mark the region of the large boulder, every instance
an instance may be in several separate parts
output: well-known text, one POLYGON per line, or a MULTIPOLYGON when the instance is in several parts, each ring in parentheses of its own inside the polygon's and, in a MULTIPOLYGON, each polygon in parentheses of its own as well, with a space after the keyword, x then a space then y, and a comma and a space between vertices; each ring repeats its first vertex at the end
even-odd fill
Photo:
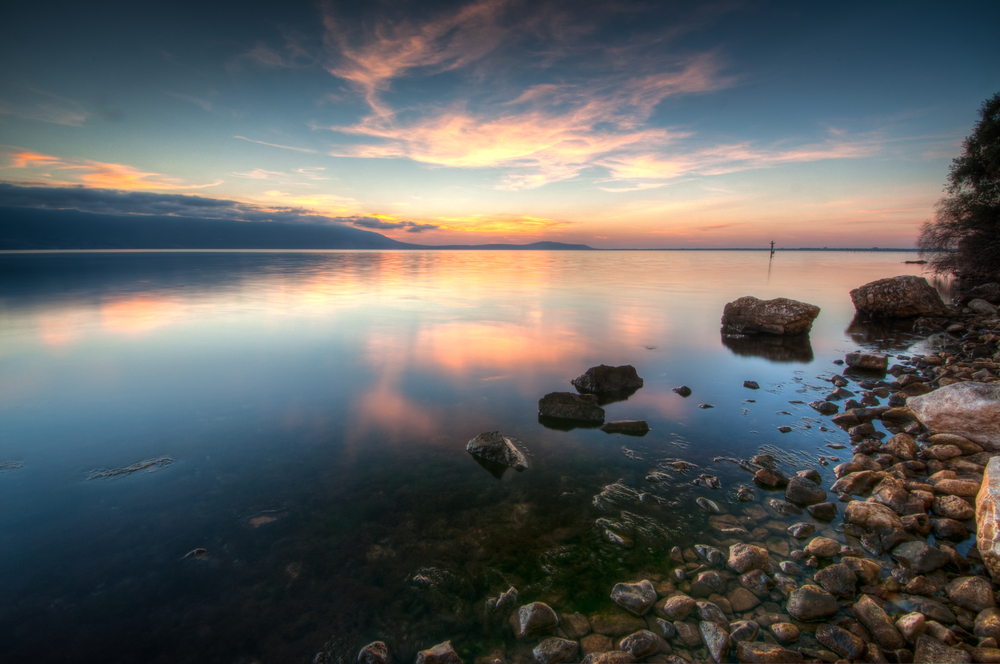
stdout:
POLYGON ((1000 451, 1000 383, 988 383, 962 382, 942 387, 923 396, 912 397, 907 400, 907 407, 914 412, 924 426, 936 433, 947 433, 960 435, 978 444, 988 451, 1000 451))
POLYGON ((963 292, 956 296, 955 302, 964 304, 976 299, 982 299, 990 303, 996 304, 1000 304, 1000 283, 987 283, 963 292))
POLYGON ((985 470, 983 481, 976 500, 977 547, 987 567, 995 581, 1000 581, 1000 456, 991 458, 985 470))
POLYGON ((467 451, 473 455, 481 459, 519 470, 523 470, 528 467, 528 463, 523 453, 514 445, 515 441, 494 431, 482 433, 471 439, 467 445, 467 451))
POLYGON ((722 320, 723 332, 730 334, 753 334, 760 333, 776 335, 790 335, 807 334, 811 329, 813 321, 819 314, 820 308, 814 305, 785 298, 762 300, 752 296, 745 296, 725 305, 722 320))
POLYGON ((638 376, 635 368, 630 365, 614 367, 603 364, 589 369, 582 375, 572 380, 571 383, 580 391, 585 393, 606 394, 630 393, 642 387, 644 383, 642 378, 638 376))
POLYGON ((945 307, 938 292, 922 277, 904 275, 871 282, 851 291, 850 295, 858 314, 874 318, 903 318, 941 314, 945 307))
POLYGON ((597 397, 593 395, 583 395, 566 392, 554 392, 546 395, 539 401, 539 415, 550 418, 590 422, 604 422, 605 411, 599 407, 597 397))

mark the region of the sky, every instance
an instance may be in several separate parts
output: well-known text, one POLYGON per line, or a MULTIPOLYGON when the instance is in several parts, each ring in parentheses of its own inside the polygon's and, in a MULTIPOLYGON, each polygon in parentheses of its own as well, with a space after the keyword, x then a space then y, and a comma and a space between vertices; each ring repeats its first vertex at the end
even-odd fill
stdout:
POLYGON ((191 214, 261 223, 271 220, 345 224, 420 245, 560 241, 606 248, 766 247, 912 247, 921 224, 933 218, 951 162, 974 125, 981 102, 1000 90, 1000 5, 994 2, 913 3, 673 2, 570 2, 479 0, 470 2, 142 3, 5 3, 0 18, 0 204, 123 214, 191 214))

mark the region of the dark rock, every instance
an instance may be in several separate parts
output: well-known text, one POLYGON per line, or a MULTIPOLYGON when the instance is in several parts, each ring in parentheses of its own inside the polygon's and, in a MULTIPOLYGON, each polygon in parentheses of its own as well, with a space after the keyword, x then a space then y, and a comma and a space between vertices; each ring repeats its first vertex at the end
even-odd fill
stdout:
POLYGON ((695 545, 694 549, 699 558, 714 566, 723 560, 723 553, 717 548, 705 545, 695 545))
POLYGON ((660 640, 658 636, 652 632, 647 630, 640 630, 626 637, 620 642, 619 647, 621 650, 629 653, 637 660, 642 659, 657 652, 660 646, 660 640))
POLYGON ((814 576, 815 580, 825 589, 834 595, 841 596, 848 596, 854 593, 857 582, 857 577, 853 571, 845 565, 838 563, 827 567, 817 572, 814 576))
POLYGON ((785 501, 777 499, 769 499, 768 504, 774 511, 783 516, 799 515, 803 513, 801 509, 797 506, 785 501))
POLYGON ((517 619, 517 637, 522 638, 531 638, 552 632, 558 624, 558 618, 555 612, 546 604, 542 602, 535 602, 523 606, 518 610, 517 619))
POLYGON ((790 643, 797 641, 801 635, 801 631, 798 627, 791 623, 783 622, 779 622, 771 624, 769 629, 772 634, 779 642, 790 643))
POLYGON ((785 492, 786 499, 791 502, 803 505, 809 505, 824 502, 827 496, 826 491, 809 480, 797 476, 790 479, 785 492))
POLYGON ((714 622, 728 629, 729 621, 719 606, 712 602, 706 601, 699 601, 696 605, 696 609, 698 616, 701 620, 714 622))
POLYGON ((914 572, 920 574, 925 574, 941 567, 948 563, 950 558, 946 553, 921 541, 903 542, 892 550, 892 555, 914 572))
POLYGON ((825 400, 817 400, 808 403, 808 405, 818 412, 825 415, 833 415, 839 411, 839 407, 835 404, 825 400))
POLYGON ((624 611, 613 609, 606 611, 589 615, 589 622, 594 633, 609 636, 623 636, 645 628, 646 624, 644 620, 624 611))
POLYGON ((730 628, 730 637, 731 643, 738 643, 744 641, 755 641, 760 632, 760 627, 758 623, 752 620, 744 620, 731 623, 730 628))
POLYGON ((728 633, 718 624, 714 622, 703 620, 699 622, 699 630, 702 640, 708 649, 710 656, 714 662, 720 663, 726 660, 731 646, 728 633))
POLYGON ((779 432, 784 433, 788 433, 792 431, 792 428, 788 426, 782 425, 784 426, 778 426, 777 428, 779 432))
POLYGON ((721 575, 716 570, 709 570, 700 573, 696 576, 691 586, 691 592, 698 596, 706 597, 714 593, 720 593, 724 591, 725 587, 725 581, 721 575))
POLYGON ((901 318, 941 314, 946 310, 939 294, 924 278, 910 275, 904 275, 871 282, 851 291, 850 295, 858 313, 873 318, 901 318))
POLYGON ((979 612, 974 623, 974 635, 979 638, 983 639, 988 638, 993 638, 1000 642, 1000 611, 996 608, 988 608, 979 612))
POLYGON ((613 394, 630 393, 635 391, 643 386, 643 380, 637 374, 635 368, 630 365, 612 367, 603 364, 589 369, 582 375, 570 381, 580 392, 599 394, 613 394))
POLYGON ((933 638, 922 634, 917 640, 914 655, 914 661, 922 663, 947 664, 968 663, 972 661, 970 654, 964 650, 947 646, 933 638))
POLYGON ((565 392, 555 392, 545 395, 539 402, 539 415, 552 418, 590 422, 600 422, 604 420, 605 414, 604 410, 597 405, 597 397, 593 395, 582 395, 565 392))
POLYGON ((810 585, 805 585, 790 593, 787 605, 787 610, 790 615, 798 620, 805 622, 821 619, 835 614, 839 611, 839 606, 835 598, 825 590, 818 586, 810 585))
POLYGON ((642 616, 653 606, 657 599, 655 588, 649 580, 643 580, 637 583, 619 583, 614 586, 610 598, 617 604, 637 616, 642 616))
POLYGON ((458 655, 453 648, 450 641, 446 641, 429 649, 418 652, 415 662, 417 664, 463 664, 463 660, 458 655))
POLYGON ((768 589, 773 585, 772 581, 764 571, 758 569, 752 570, 740 576, 740 583, 742 587, 759 597, 767 597, 768 589))
POLYGON ((533 649, 532 653, 537 664, 559 664, 576 661, 579 644, 575 641, 554 637, 543 640, 533 649))
POLYGON ((869 595, 864 595, 859 601, 855 603, 853 609, 855 616, 865 627, 881 647, 888 650, 894 650, 906 647, 906 641, 883 609, 869 595))
POLYGON ((831 521, 837 516, 838 512, 836 504, 831 502, 825 502, 823 503, 818 503, 807 507, 808 513, 816 519, 820 521, 831 521))
POLYGON ((690 396, 692 392, 690 388, 686 386, 673 387, 673 391, 683 397, 687 397, 690 396))
POLYGON ((481 433, 469 441, 467 445, 467 451, 477 457, 495 463, 521 471, 529 467, 525 456, 517 447, 513 439, 503 436, 498 431, 481 433))
POLYGON ((802 662, 803 658, 799 653, 779 646, 760 642, 742 641, 737 644, 737 657, 739 662, 744 663, 767 664, 790 664, 802 662))
POLYGON ((953 579, 946 587, 946 592, 953 603, 961 607, 978 613, 990 608, 996 608, 997 604, 993 592, 993 587, 990 581, 983 577, 972 577, 966 576, 953 579))
POLYGON ((376 641, 367 645, 360 650, 357 660, 358 664, 387 664, 390 660, 389 651, 385 642, 381 641, 376 641))
POLYGON ((888 359, 885 355, 859 352, 847 353, 845 357, 847 365, 852 368, 877 371, 885 371, 888 365, 888 359))
POLYGON ((731 607, 734 612, 741 613, 754 608, 760 604, 760 600, 751 592, 747 589, 742 587, 738 587, 729 592, 728 598, 731 607))
POLYGON ((610 433, 617 433, 640 436, 645 435, 650 429, 648 425, 645 421, 637 420, 619 420, 604 424, 600 430, 610 433))
POLYGON ((745 296, 727 304, 724 308, 722 320, 723 332, 730 334, 751 334, 760 333, 776 335, 792 335, 805 334, 810 331, 813 321, 819 314, 820 308, 813 305, 783 298, 764 301, 752 296, 745 296))
POLYGON ((717 514, 721 513, 721 510, 715 502, 709 499, 702 497, 696 498, 696 504, 705 511, 712 514, 717 514))
POLYGON ((842 628, 824 622, 817 627, 815 634, 817 641, 839 655, 849 660, 855 660, 860 658, 865 649, 865 642, 856 635, 842 628))
POLYGON ((560 628, 568 638, 577 640, 591 632, 590 621, 582 614, 577 612, 572 614, 560 614, 559 619, 560 628))
POLYGON ((864 501, 853 501, 848 503, 845 512, 845 521, 859 526, 876 536, 881 550, 890 550, 900 543, 909 539, 904 529, 902 521, 899 516, 889 508, 879 503, 864 501))
POLYGON ((800 539, 804 539, 815 533, 816 528, 815 525, 808 523, 797 523, 787 528, 787 532, 793 537, 800 539))
POLYGON ((587 655, 582 659, 582 664, 634 664, 635 658, 629 653, 621 651, 611 651, 609 652, 595 652, 587 655))
POLYGON ((758 383, 754 381, 753 381, 748 380, 743 382, 743 387, 756 390, 760 387, 758 383))
POLYGON ((847 556, 849 557, 842 557, 840 563, 850 568, 860 580, 863 585, 872 586, 877 586, 881 580, 882 572, 881 566, 875 561, 864 558, 847 556))
POLYGON ((681 622, 675 622, 675 626, 677 637, 681 642, 689 647, 694 647, 700 645, 702 641, 700 633, 697 627, 689 623, 681 622))
POLYGON ((841 546, 836 540, 824 537, 816 537, 808 542, 804 549, 806 556, 816 556, 822 558, 833 558, 839 554, 841 546))
POLYGON ((783 487, 787 485, 788 479, 778 470, 767 468, 761 468, 754 474, 754 480, 764 486, 769 487, 783 487))

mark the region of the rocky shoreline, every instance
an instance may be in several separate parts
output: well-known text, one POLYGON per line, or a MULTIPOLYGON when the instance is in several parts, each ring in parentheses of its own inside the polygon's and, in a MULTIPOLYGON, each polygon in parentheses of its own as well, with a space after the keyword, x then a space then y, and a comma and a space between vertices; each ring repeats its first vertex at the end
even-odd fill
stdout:
MULTIPOLYGON (((708 499, 699 500, 711 527, 695 543, 671 549, 669 566, 609 587, 609 607, 595 613, 557 612, 543 602, 519 603, 515 587, 487 601, 486 611, 515 635, 515 645, 476 659, 476 664, 528 664, 660 662, 1000 662, 1000 614, 996 598, 1000 576, 1000 316, 994 303, 1000 300, 1000 285, 986 285, 967 294, 958 304, 945 306, 923 279, 901 277, 866 285, 851 293, 859 313, 915 318, 914 331, 936 336, 941 350, 924 356, 848 353, 845 372, 831 376, 831 394, 808 405, 848 435, 854 455, 834 468, 835 482, 826 488, 816 468, 786 478, 767 454, 735 461, 752 476, 737 503, 721 507, 708 499)), ((449 640, 417 654, 416 664, 462 664, 461 658, 449 640)), ((378 640, 359 651, 357 662, 384 664, 393 659, 388 645, 378 640)), ((516 456, 498 436, 494 456, 505 463, 516 456)), ((768 325, 742 319, 737 332, 768 330, 768 325)), ((802 326, 783 321, 769 327, 801 333, 802 326)), ((567 406, 593 409, 597 405, 579 397, 567 406)), ((740 299, 741 316, 749 305, 740 299)))

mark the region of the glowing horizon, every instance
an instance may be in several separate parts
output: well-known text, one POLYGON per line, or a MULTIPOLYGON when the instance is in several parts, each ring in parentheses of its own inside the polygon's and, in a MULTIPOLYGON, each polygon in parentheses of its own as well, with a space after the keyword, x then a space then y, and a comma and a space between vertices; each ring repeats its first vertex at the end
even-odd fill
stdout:
POLYGON ((65 207, 65 188, 107 193, 104 213, 149 214, 123 204, 131 191, 186 197, 202 207, 239 208, 245 221, 263 221, 270 213, 297 214, 307 223, 342 223, 412 243, 434 245, 554 240, 603 248, 761 247, 773 240, 786 247, 911 247, 922 223, 932 218, 951 159, 958 154, 982 100, 1000 88, 1000 56, 987 45, 998 9, 983 3, 981 19, 970 24, 967 11, 902 17, 888 8, 873 10, 863 24, 848 9, 833 17, 816 10, 713 4, 656 9, 643 5, 526 5, 508 0, 480 0, 389 11, 338 5, 252 8, 235 24, 223 8, 194 26, 168 18, 150 10, 134 18, 105 10, 91 15, 68 4, 57 24, 48 25, 29 7, 18 8, 0 48, 0 184, 41 189, 32 193, 42 207, 46 190, 60 190, 65 207), (146 37, 148 45, 136 46, 118 35, 123 31, 146 37))

